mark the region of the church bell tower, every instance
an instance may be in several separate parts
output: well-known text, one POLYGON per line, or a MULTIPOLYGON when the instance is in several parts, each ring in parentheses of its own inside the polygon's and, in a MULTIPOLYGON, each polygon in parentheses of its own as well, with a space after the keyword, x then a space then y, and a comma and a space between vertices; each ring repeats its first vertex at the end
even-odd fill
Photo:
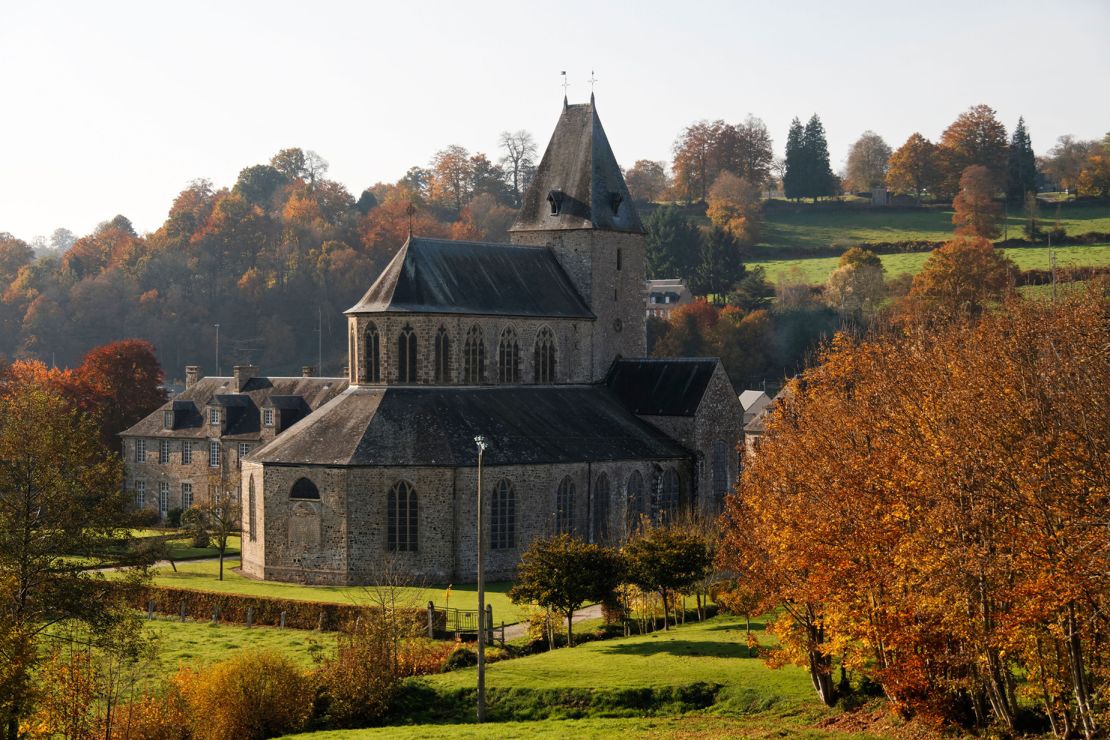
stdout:
POLYGON ((645 315, 645 233, 603 128, 592 95, 589 104, 568 105, 566 99, 557 125, 523 201, 518 219, 510 231, 513 244, 549 246, 597 319, 592 332, 592 378, 601 381, 616 357, 642 357, 646 354, 645 315))

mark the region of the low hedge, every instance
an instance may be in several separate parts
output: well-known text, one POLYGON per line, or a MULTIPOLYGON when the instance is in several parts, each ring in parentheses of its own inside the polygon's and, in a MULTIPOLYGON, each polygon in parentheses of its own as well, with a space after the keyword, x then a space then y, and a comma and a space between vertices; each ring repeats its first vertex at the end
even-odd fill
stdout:
MULTIPOLYGON (((152 601, 155 613, 180 616, 183 607, 185 617, 200 621, 210 621, 216 612, 218 621, 246 625, 248 610, 252 610, 252 624, 277 626, 281 625, 281 614, 285 612, 285 627, 296 629, 316 629, 334 631, 353 622, 362 614, 374 607, 327 602, 309 601, 214 592, 163 586, 147 586, 137 592, 131 599, 131 606, 146 611, 152 601)), ((427 610, 413 608, 410 612, 416 630, 422 633, 427 630, 427 610)), ((436 629, 443 629, 445 617, 442 612, 435 612, 436 629)))

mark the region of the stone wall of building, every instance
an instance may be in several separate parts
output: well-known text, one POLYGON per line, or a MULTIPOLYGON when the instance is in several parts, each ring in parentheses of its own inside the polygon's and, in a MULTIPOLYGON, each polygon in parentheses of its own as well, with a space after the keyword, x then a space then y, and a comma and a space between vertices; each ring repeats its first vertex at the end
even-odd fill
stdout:
POLYGON ((644 309, 645 301, 646 249, 644 235, 583 229, 548 231, 518 231, 511 234, 513 244, 549 246, 597 319, 592 338, 591 359, 592 379, 596 381, 603 379, 615 357, 643 357, 646 353, 646 319, 644 309))
MULTIPOLYGON (((182 496, 186 486, 191 486, 194 505, 209 501, 214 492, 225 494, 238 491, 240 484, 240 466, 239 443, 235 441, 221 441, 219 465, 214 467, 209 465, 210 438, 183 439, 168 436, 164 437, 128 437, 123 440, 123 452, 125 463, 125 487, 132 495, 137 506, 136 493, 140 482, 145 484, 145 499, 141 508, 162 513, 177 508, 189 508, 182 496), (160 493, 163 483, 167 488, 168 498, 166 502, 165 511, 161 511, 160 493), (184 463, 183 447, 188 444, 192 446, 192 463, 184 463), (167 462, 161 462, 161 446, 164 442, 170 447, 167 462), (141 458, 136 456, 136 449, 141 438, 147 449, 141 458)), ((260 443, 247 443, 249 453, 260 443)))
POLYGON ((449 363, 451 384, 463 384, 463 352, 468 332, 475 326, 481 327, 484 344, 484 376, 480 384, 496 384, 498 380, 498 348, 501 335, 506 328, 513 328, 520 348, 520 383, 534 383, 534 353, 536 337, 543 328, 550 328, 556 339, 556 383, 590 383, 593 322, 588 320, 457 315, 418 315, 381 313, 349 316, 349 351, 353 350, 350 372, 351 383, 367 383, 366 330, 371 323, 379 332, 381 384, 394 384, 398 382, 398 339, 404 327, 411 327, 417 338, 417 383, 435 384, 435 339, 440 327, 446 328, 449 336, 449 363))
POLYGON ((695 416, 693 432, 693 448, 698 452, 699 508, 709 514, 717 514, 723 505, 723 495, 732 490, 739 473, 739 451, 743 436, 743 409, 722 365, 718 364, 695 416), (720 491, 714 477, 714 466, 719 464, 717 458, 722 458, 726 490, 720 491))

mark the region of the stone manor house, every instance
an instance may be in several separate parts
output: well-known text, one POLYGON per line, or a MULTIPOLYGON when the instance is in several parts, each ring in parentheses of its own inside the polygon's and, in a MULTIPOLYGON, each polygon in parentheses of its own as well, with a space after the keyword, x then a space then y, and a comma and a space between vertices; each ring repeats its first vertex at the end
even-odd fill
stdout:
POLYGON ((200 495, 229 495, 238 484, 243 511, 242 571, 261 579, 334 584, 371 583, 384 565, 433 582, 473 580, 476 568, 477 435, 487 438, 482 474, 488 572, 492 578, 511 578, 524 547, 537 536, 566 531, 600 543, 620 540, 646 519, 664 521, 689 510, 715 514, 737 475, 743 411, 719 361, 714 358, 645 358, 645 235, 591 97, 589 104, 568 105, 566 101, 507 244, 448 241, 411 236, 357 305, 348 310, 349 366, 348 378, 266 378, 251 367, 237 367, 232 378, 198 378, 194 369, 184 393, 124 434, 128 483, 139 506, 168 508, 193 504, 200 495))

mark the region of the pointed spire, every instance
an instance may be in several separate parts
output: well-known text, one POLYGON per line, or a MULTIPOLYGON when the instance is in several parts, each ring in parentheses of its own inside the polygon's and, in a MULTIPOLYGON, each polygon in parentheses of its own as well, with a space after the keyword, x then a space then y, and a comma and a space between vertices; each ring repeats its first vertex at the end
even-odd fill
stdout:
POLYGON ((563 107, 563 111, 565 114, 568 110, 569 104, 568 105, 568 100, 566 95, 564 95, 563 107))
POLYGON ((595 97, 593 92, 591 90, 590 99, 590 104, 592 107, 595 103, 595 97))

